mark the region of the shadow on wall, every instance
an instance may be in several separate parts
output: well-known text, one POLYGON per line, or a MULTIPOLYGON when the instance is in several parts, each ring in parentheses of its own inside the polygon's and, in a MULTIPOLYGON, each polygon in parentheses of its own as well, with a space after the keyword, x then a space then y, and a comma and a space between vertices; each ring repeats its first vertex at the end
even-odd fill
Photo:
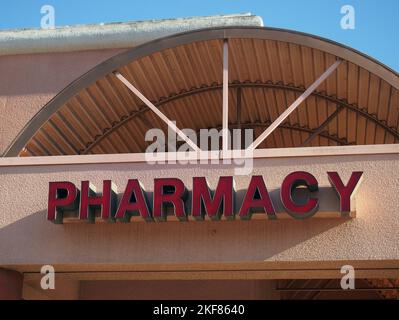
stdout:
MULTIPOLYGON (((0 265, 35 264, 92 264, 121 263, 130 264, 156 263, 243 262, 261 262, 265 260, 271 260, 277 255, 340 225, 347 223, 346 219, 309 219, 302 221, 291 219, 283 219, 272 221, 265 220, 205 222, 175 222, 157 223, 133 222, 125 224, 119 223, 112 224, 106 223, 89 224, 83 223, 72 223, 61 225, 56 225, 46 220, 46 211, 42 210, 0 229, 0 265)), ((312 260, 312 257, 302 256, 294 260, 312 260)))

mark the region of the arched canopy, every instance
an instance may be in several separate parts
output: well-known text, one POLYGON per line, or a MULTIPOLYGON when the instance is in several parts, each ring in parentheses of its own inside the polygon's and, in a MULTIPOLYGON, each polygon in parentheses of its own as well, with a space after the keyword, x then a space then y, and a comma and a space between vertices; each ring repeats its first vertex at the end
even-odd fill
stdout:
POLYGON ((167 131, 166 125, 139 99, 116 78, 113 72, 118 71, 170 119, 176 121, 178 127, 198 130, 208 128, 222 128, 223 42, 228 38, 229 52, 229 128, 253 128, 257 137, 337 59, 342 59, 342 63, 260 146, 260 148, 362 144, 385 144, 399 142, 398 122, 399 112, 399 78, 398 74, 376 61, 352 49, 331 41, 310 35, 281 29, 249 27, 232 27, 188 32, 156 40, 123 52, 98 65, 65 88, 36 114, 5 152, 4 156, 39 156, 48 155, 144 152, 148 144, 144 137, 148 129, 155 127, 167 131))

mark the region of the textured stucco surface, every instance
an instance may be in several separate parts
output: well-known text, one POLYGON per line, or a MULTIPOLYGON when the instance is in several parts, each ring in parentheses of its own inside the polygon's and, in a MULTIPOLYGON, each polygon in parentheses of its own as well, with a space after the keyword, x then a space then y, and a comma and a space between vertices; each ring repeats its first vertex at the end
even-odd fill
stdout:
POLYGON ((122 51, 120 48, 114 50, 88 51, 65 53, 32 54, 22 55, 0 56, 0 156, 26 124, 41 108, 70 83, 83 74, 101 62, 122 51))
MULTIPOLYGON (((344 179, 348 179, 352 171, 364 170, 364 179, 356 198, 357 217, 351 220, 314 218, 301 221, 286 219, 274 221, 261 220, 226 222, 219 222, 100 224, 89 225, 85 223, 56 225, 46 221, 48 182, 66 180, 78 183, 83 180, 89 180, 99 187, 103 179, 112 179, 119 188, 119 192, 123 191, 128 178, 139 178, 150 192, 155 177, 180 177, 190 188, 192 176, 207 176, 211 186, 215 186, 219 176, 234 174, 231 166, 213 165, 190 166, 172 165, 162 167, 138 163, 55 166, 0 167, 0 265, 35 264, 159 263, 236 262, 326 261, 349 260, 399 260, 399 201, 397 195, 399 188, 399 154, 382 155, 365 155, 262 159, 256 159, 253 174, 262 174, 269 189, 277 188, 288 173, 298 170, 310 171, 319 181, 320 186, 328 186, 326 171, 336 169, 344 179)), ((247 176, 235 176, 237 189, 245 189, 249 180, 247 176)))

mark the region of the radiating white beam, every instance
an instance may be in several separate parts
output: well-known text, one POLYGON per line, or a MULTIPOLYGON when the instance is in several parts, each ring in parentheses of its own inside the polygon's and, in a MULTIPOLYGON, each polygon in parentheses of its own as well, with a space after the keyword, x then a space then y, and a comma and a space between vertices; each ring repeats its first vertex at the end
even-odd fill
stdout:
POLYGON ((130 90, 144 103, 157 115, 178 135, 192 148, 196 151, 201 151, 199 147, 186 135, 165 115, 150 101, 132 84, 121 74, 118 72, 114 72, 115 76, 130 90))
POLYGON ((228 44, 228 40, 226 39, 224 40, 223 49, 223 109, 222 132, 222 148, 225 152, 229 148, 228 143, 229 139, 228 138, 229 134, 228 127, 228 82, 228 53, 229 49, 228 44))
POLYGON ((342 60, 338 60, 330 66, 317 80, 290 105, 272 124, 246 149, 249 150, 253 150, 257 148, 279 125, 314 91, 328 76, 330 76, 333 71, 340 65, 341 61, 342 60))

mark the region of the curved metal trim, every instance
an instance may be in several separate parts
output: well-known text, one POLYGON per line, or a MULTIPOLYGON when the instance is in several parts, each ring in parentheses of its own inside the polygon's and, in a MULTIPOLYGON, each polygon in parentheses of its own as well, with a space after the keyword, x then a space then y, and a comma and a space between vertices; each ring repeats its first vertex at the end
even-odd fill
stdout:
MULTIPOLYGON (((337 105, 340 105, 359 114, 361 116, 373 122, 387 131, 397 139, 399 140, 399 132, 388 126, 376 117, 370 114, 364 109, 357 107, 335 97, 328 96, 320 92, 315 91, 310 95, 312 96, 324 99, 337 105)), ((121 118, 119 122, 115 123, 113 127, 106 130, 103 134, 96 137, 96 139, 89 143, 85 149, 78 150, 82 154, 86 154, 106 137, 131 120, 149 111, 148 107, 143 105, 139 111, 134 111, 127 116, 121 118)), ((164 105, 175 100, 193 95, 216 90, 222 90, 222 83, 213 85, 195 88, 188 91, 181 91, 180 93, 171 95, 169 97, 161 99, 153 104, 160 109, 164 105)), ((304 88, 297 87, 283 84, 275 84, 271 82, 263 83, 253 83, 247 82, 243 83, 239 82, 234 82, 229 84, 229 88, 258 88, 275 89, 293 91, 300 93, 304 93, 304 88)))
POLYGON ((394 87, 399 90, 399 76, 396 72, 379 62, 355 50, 343 45, 327 39, 304 33, 282 29, 258 27, 225 27, 199 30, 182 33, 155 40, 121 53, 101 63, 77 79, 60 92, 37 113, 22 130, 6 150, 2 156, 8 157, 17 156, 30 139, 51 116, 73 96, 96 81, 122 66, 132 61, 159 51, 199 41, 235 38, 250 38, 274 40, 298 44, 320 50, 336 56, 353 63, 373 73, 386 81, 394 87))

